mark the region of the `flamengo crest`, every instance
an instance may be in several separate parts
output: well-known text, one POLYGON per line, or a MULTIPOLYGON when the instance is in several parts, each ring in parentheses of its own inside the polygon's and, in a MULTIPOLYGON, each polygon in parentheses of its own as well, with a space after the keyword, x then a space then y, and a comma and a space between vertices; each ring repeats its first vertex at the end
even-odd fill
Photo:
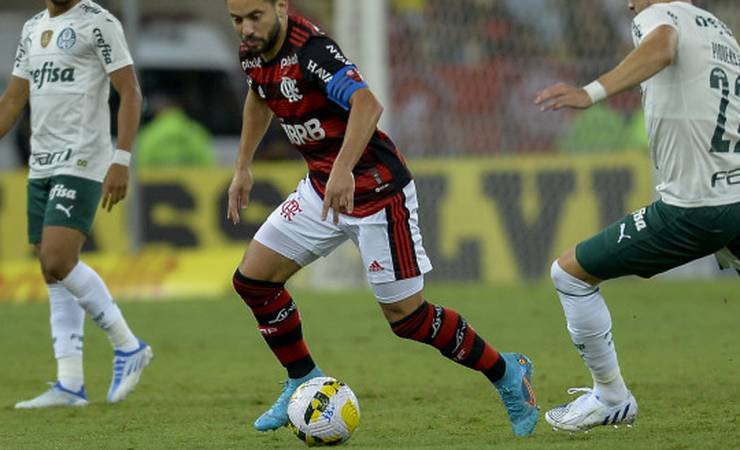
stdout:
POLYGON ((299 91, 297 85, 297 81, 291 78, 283 77, 281 82, 280 89, 282 94, 290 103, 294 103, 299 101, 303 99, 303 95, 299 91))

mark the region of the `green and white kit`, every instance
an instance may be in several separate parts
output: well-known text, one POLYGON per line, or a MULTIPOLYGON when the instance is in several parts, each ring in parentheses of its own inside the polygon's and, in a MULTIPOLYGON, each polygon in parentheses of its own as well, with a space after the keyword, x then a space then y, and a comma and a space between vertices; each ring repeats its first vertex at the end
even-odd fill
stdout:
POLYGON ((40 239, 40 230, 46 225, 69 226, 87 233, 93 221, 103 181, 112 161, 113 147, 110 133, 109 88, 109 73, 133 64, 120 22, 106 10, 90 0, 83 0, 62 15, 51 18, 47 9, 25 22, 17 51, 12 74, 29 81, 32 135, 28 192, 29 239, 35 243, 40 239))
POLYGON ((52 19, 46 9, 32 18, 24 25, 12 75, 28 80, 30 89, 32 137, 29 178, 37 179, 58 175, 70 175, 102 181, 111 163, 113 148, 110 135, 109 88, 109 73, 133 64, 120 22, 106 10, 89 0, 83 0, 65 13, 52 19))
POLYGON ((730 29, 711 13, 684 2, 653 4, 635 17, 633 24, 633 35, 636 46, 660 26, 671 26, 679 35, 677 53, 673 63, 641 85, 652 159, 661 183, 656 188, 662 199, 625 217, 580 244, 576 247, 576 259, 587 272, 603 280, 631 274, 649 277, 715 252, 724 267, 740 267, 740 48, 730 29))

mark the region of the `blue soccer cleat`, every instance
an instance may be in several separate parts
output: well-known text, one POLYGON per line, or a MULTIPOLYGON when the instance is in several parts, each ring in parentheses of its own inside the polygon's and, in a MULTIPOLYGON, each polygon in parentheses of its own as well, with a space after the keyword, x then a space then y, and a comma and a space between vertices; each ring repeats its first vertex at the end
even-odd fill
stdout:
POLYGON ((314 369, 302 378, 295 379, 291 378, 285 381, 283 391, 273 405, 254 422, 254 426, 256 430, 263 432, 275 430, 287 425, 289 421, 287 409, 290 398, 295 391, 300 385, 309 380, 324 375, 318 367, 314 367, 314 369))
POLYGON ((65 388, 58 380, 56 383, 49 383, 52 387, 40 395, 30 400, 20 402, 15 405, 15 409, 27 409, 44 408, 60 406, 70 406, 74 407, 85 406, 89 403, 83 386, 79 391, 75 392, 65 388))
POLYGON ((107 396, 108 403, 115 403, 124 399, 135 388, 139 381, 142 371, 150 362, 153 357, 153 353, 151 347, 143 341, 139 340, 139 348, 131 352, 125 352, 118 350, 114 351, 113 366, 113 374, 111 384, 107 396))
POLYGON ((539 412, 534 391, 531 384, 532 370, 532 363, 525 355, 518 353, 500 353, 506 364, 506 370, 503 378, 494 384, 499 393, 506 408, 512 424, 513 433, 517 436, 526 436, 533 433, 538 419, 539 412))

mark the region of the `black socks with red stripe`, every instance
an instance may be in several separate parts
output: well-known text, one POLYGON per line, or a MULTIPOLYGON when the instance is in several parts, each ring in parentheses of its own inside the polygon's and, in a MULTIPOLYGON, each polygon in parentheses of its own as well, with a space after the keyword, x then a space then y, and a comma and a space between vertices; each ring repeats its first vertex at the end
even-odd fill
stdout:
POLYGON ((450 309, 424 302, 417 310, 399 321, 391 324, 394 333, 400 337, 424 343, 435 347, 446 357, 457 363, 481 372, 492 382, 496 382, 502 378, 506 369, 506 364, 497 351, 481 338, 462 316, 450 309))
POLYGON ((258 323, 258 329, 272 351, 280 362, 287 370, 290 378, 302 378, 316 366, 302 337, 301 319, 297 307, 289 293, 282 283, 275 283, 253 280, 243 276, 237 269, 233 278, 233 284, 236 291, 253 312, 258 323))

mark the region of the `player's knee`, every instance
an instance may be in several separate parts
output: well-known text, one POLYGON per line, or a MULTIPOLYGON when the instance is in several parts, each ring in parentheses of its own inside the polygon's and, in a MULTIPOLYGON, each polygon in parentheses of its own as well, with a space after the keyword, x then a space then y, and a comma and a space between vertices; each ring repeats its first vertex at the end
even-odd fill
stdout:
POLYGON ((589 294, 594 290, 594 286, 593 286, 569 273, 561 266, 558 259, 551 264, 550 274, 554 287, 560 292, 567 295, 572 295, 576 296, 589 294))
POLYGON ((284 290, 284 283, 275 283, 264 281, 254 280, 245 276, 237 269, 232 278, 232 282, 234 289, 246 304, 252 308, 265 305, 278 298, 284 290))
MULTIPOLYGON (((434 306, 425 301, 415 309, 411 312, 405 311, 403 313, 399 312, 398 320, 389 320, 390 325, 393 332, 396 336, 407 339, 420 340, 427 335, 424 325, 428 323, 428 319, 433 315, 434 306)), ((386 316, 390 318, 387 313, 386 316)), ((430 326, 434 326, 432 323, 430 326)))
POLYGON ((47 281, 61 281, 73 270, 78 261, 76 256, 65 255, 59 252, 52 251, 48 249, 42 248, 39 254, 42 272, 47 281))

